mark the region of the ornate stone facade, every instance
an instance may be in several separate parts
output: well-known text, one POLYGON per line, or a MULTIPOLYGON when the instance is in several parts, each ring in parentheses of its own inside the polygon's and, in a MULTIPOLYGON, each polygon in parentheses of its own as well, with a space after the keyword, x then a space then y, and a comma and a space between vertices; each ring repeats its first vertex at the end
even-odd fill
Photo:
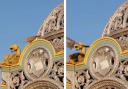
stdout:
POLYGON ((3 81, 1 85, 1 88, 4 89, 63 89, 64 87, 63 81, 64 79, 64 56, 64 47, 63 43, 64 35, 64 8, 63 4, 61 4, 51 12, 51 14, 47 17, 36 36, 34 36, 27 38, 28 45, 23 49, 22 53, 16 51, 16 54, 7 56, 4 61, 0 64, 0 68, 2 72, 2 77, 3 81), (17 57, 14 59, 15 55, 17 57), (21 53, 19 54, 18 53, 18 52, 21 53), (12 61, 9 60, 11 59, 12 61))
POLYGON ((112 37, 116 39, 120 44, 123 50, 124 50, 128 49, 128 41, 127 43, 128 39, 128 1, 127 1, 122 5, 121 5, 110 19, 105 28, 102 35, 103 37, 106 36, 112 37))
POLYGON ((50 13, 50 14, 44 22, 43 24, 40 28, 37 34, 37 36, 42 37, 44 37, 52 43, 56 50, 57 51, 63 50, 64 48, 64 35, 63 37, 64 31, 64 11, 63 4, 61 4, 61 5, 53 10, 54 11, 50 13))
MULTIPOLYGON (((82 62, 76 61, 76 59, 80 59, 78 57, 79 55, 75 56, 77 55, 73 54, 74 56, 74 62, 76 63, 70 63, 71 58, 69 54, 69 58, 67 62, 67 89, 128 89, 128 27, 128 1, 127 1, 122 5, 121 5, 110 19, 106 26, 102 35, 102 37, 97 40, 88 48, 87 49, 86 47, 85 56, 82 62)), ((68 45, 70 48, 74 48, 72 47, 73 45, 75 50, 76 49, 74 45, 77 43, 74 41, 70 40, 68 41, 68 45)), ((80 51, 76 54, 80 54, 81 53, 80 51)))
POLYGON ((126 52, 122 51, 121 47, 118 42, 114 39, 109 37, 104 37, 97 40, 91 45, 87 51, 87 52, 83 61, 81 62, 75 62, 75 64, 70 64, 72 63, 67 62, 67 89, 128 89, 128 74, 127 76, 128 69, 127 71, 128 63, 127 59, 128 57, 128 52, 126 52))

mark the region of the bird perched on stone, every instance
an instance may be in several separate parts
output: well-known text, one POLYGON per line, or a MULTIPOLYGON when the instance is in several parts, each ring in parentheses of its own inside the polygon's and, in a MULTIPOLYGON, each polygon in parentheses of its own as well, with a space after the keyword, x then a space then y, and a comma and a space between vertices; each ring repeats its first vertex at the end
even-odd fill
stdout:
POLYGON ((11 45, 10 48, 9 48, 12 53, 12 54, 7 55, 5 56, 3 61, 0 65, 0 67, 6 66, 10 66, 15 65, 19 62, 20 55, 21 53, 20 49, 18 45, 14 44, 15 45, 11 45))

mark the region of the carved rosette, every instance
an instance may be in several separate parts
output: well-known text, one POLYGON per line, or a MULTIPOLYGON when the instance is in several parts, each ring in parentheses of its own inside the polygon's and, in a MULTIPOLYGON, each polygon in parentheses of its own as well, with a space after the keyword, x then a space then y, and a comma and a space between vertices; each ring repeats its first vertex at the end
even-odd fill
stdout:
POLYGON ((44 79, 40 80, 37 80, 33 82, 28 83, 26 86, 25 85, 23 89, 64 89, 58 84, 56 83, 58 82, 55 82, 49 79, 44 79))
POLYGON ((60 5, 51 12, 44 22, 40 28, 38 34, 37 32, 37 36, 42 37, 50 41, 53 45, 57 52, 60 51, 62 51, 64 48, 64 44, 63 46, 64 42, 64 7, 62 3, 61 5, 60 5))
POLYGON ((121 5, 110 19, 105 28, 103 32, 102 36, 107 36, 115 38, 120 44, 123 50, 124 50, 128 49, 128 1, 127 1, 122 5, 121 5))
POLYGON ((105 78, 107 79, 102 79, 94 81, 94 82, 84 89, 128 89, 127 83, 126 83, 119 79, 115 78, 105 78))

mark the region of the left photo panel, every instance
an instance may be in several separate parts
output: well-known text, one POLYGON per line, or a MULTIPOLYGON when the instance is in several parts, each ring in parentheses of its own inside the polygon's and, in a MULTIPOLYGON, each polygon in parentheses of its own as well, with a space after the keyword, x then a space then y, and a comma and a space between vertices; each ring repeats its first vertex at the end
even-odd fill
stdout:
POLYGON ((64 1, 62 0, 53 0, 55 1, 49 0, 41 0, 35 1, 27 0, 29 1, 24 0, 20 1, 12 0, 14 1, 8 1, 8 4, 6 0, 4 1, 0 1, 0 30, 1 35, 0 38, 0 89, 64 89, 64 1))

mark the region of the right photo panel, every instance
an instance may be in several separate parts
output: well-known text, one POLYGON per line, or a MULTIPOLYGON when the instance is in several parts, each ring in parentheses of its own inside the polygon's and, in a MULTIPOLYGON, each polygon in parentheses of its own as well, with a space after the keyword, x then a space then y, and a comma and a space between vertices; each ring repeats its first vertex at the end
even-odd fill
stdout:
POLYGON ((67 33, 66 42, 67 46, 66 51, 67 49, 66 58, 66 89, 128 89, 128 0, 67 0, 67 21, 66 19, 67 28, 66 35, 67 33))

